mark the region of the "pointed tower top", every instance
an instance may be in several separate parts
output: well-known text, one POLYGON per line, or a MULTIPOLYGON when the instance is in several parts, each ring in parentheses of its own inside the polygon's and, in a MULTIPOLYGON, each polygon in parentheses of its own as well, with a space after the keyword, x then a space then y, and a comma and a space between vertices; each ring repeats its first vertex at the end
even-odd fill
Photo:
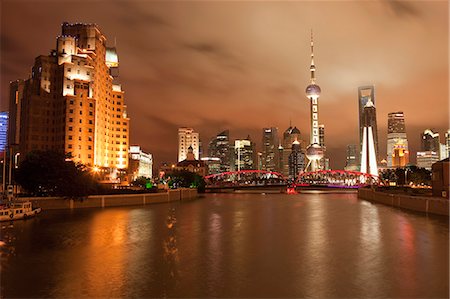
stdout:
POLYGON ((311 74, 311 84, 314 84, 315 82, 315 72, 314 55, 314 44, 313 35, 313 31, 311 28, 311 43, 310 41, 311 49, 311 64, 310 68, 311 74))

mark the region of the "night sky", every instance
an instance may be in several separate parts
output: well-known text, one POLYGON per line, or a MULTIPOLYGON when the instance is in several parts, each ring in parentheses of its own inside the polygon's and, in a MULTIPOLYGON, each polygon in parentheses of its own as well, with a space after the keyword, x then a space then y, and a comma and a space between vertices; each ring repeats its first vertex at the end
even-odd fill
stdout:
POLYGON ((6 110, 8 105, 9 81, 29 77, 35 56, 48 54, 55 46, 62 22, 97 23, 107 38, 107 44, 113 46, 116 41, 120 64, 120 82, 124 90, 131 124, 130 143, 140 145, 154 156, 157 167, 161 161, 173 162, 177 160, 177 127, 190 126, 200 133, 204 152, 211 137, 225 129, 230 129, 231 139, 243 138, 250 134, 260 150, 263 127, 276 126, 282 133, 291 123, 299 128, 305 140, 309 140, 309 103, 303 91, 309 83, 310 46, 310 30, 314 29, 317 84, 322 88, 320 103, 320 122, 325 124, 327 149, 332 168, 342 168, 345 163, 346 144, 359 142, 357 86, 372 84, 377 88, 375 97, 381 154, 385 156, 387 117, 388 112, 401 111, 405 112, 407 133, 413 161, 420 144, 420 134, 426 127, 440 131, 442 143, 444 132, 449 128, 448 82, 448 1, 396 2, 392 1, 266 2, 203 2, 111 1, 24 1, 1 0, 1 110, 6 110))

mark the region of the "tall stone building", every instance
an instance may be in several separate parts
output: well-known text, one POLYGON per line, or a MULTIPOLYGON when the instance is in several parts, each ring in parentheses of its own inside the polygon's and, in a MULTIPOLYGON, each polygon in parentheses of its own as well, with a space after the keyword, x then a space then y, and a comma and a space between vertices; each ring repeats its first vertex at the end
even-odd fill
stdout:
POLYGON ((47 56, 43 55, 36 57, 30 79, 13 81, 10 86, 10 122, 9 143, 18 145, 18 150, 22 155, 34 149, 44 150, 49 149, 71 153, 74 160, 91 167, 103 167, 113 169, 123 169, 128 167, 129 121, 124 100, 124 92, 115 81, 118 74, 118 57, 115 48, 107 47, 105 37, 96 24, 77 24, 62 23, 62 35, 56 38, 56 48, 47 56))
POLYGON ((192 147, 193 153, 196 160, 200 160, 200 153, 199 155, 200 146, 199 133, 195 132, 193 128, 182 127, 178 129, 178 163, 186 159, 187 159, 187 155, 189 151, 189 147, 192 147))

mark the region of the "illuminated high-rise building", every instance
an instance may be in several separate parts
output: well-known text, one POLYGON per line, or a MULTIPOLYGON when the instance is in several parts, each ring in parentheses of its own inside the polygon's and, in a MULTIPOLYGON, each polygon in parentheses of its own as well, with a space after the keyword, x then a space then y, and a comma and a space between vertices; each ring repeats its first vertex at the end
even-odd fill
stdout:
POLYGON ((310 102, 310 121, 311 119, 310 128, 311 128, 310 135, 310 144, 306 150, 306 156, 309 160, 306 168, 307 170, 309 166, 309 170, 314 171, 320 169, 320 161, 324 156, 323 149, 320 145, 319 128, 319 114, 318 103, 321 91, 320 87, 316 83, 315 74, 316 68, 314 63, 313 40, 313 36, 311 31, 311 59, 310 74, 311 72, 310 83, 306 89, 306 95, 310 102))
POLYGON ((300 145, 300 153, 304 155, 304 151, 301 147, 305 145, 304 144, 301 138, 301 134, 298 128, 290 126, 291 127, 287 128, 283 134, 282 145, 283 149, 282 156, 282 164, 283 164, 280 172, 286 177, 290 176, 289 175, 289 157, 292 150, 292 145, 294 141, 298 141, 300 145))
POLYGON ((379 161, 378 137, 377 124, 375 102, 375 90, 374 86, 362 86, 358 88, 359 121, 360 141, 360 152, 362 152, 363 140, 363 132, 366 124, 370 127, 373 135, 374 144, 376 156, 376 160, 379 161), (370 99, 371 102, 370 109, 365 109, 370 99))
POLYGON ((402 140, 398 140, 400 141, 394 145, 392 157, 392 167, 395 168, 401 167, 399 168, 406 167, 409 163, 409 151, 406 143, 405 142, 404 144, 402 140))
POLYGON ((330 169, 329 164, 329 159, 326 155, 325 135, 325 127, 322 123, 320 126, 319 124, 319 144, 322 148, 324 157, 319 161, 320 167, 320 169, 326 170, 330 169))
POLYGON ((450 157, 450 130, 448 130, 445 134, 445 146, 447 154, 447 157, 450 157))
POLYGON ((405 149, 405 150, 409 150, 408 147, 408 142, 406 133, 405 118, 403 112, 393 112, 388 114, 388 122, 387 127, 388 125, 387 138, 387 155, 386 159, 388 167, 394 167, 393 158, 394 148, 397 144, 401 144, 405 149))
POLYGON ((220 164, 218 172, 225 172, 231 170, 231 158, 232 152, 230 149, 229 134, 229 130, 224 130, 226 131, 221 132, 215 137, 210 141, 208 148, 208 153, 209 157, 214 158, 220 158, 219 164, 220 164))
POLYGON ((199 160, 199 133, 195 132, 192 128, 181 127, 183 128, 179 128, 178 133, 178 162, 180 162, 186 159, 189 149, 189 147, 192 147, 193 155, 194 153, 194 159, 199 160))
POLYGON ((289 171, 288 176, 289 178, 294 180, 298 178, 299 173, 303 172, 305 168, 305 157, 301 150, 301 145, 299 141, 295 140, 294 140, 291 146, 291 151, 288 159, 289 171))
POLYGON ((235 151, 235 170, 237 171, 254 169, 254 155, 255 151, 254 144, 251 140, 249 135, 247 139, 235 140, 234 153, 235 151))
POLYGON ((434 131, 430 129, 426 129, 422 134, 421 132, 421 151, 428 151, 439 152, 440 148, 439 133, 434 131))
POLYGON ((274 127, 268 128, 263 128, 262 137, 262 169, 269 171, 278 171, 277 167, 278 149, 279 144, 278 137, 278 129, 274 127))
POLYGON ((362 148, 361 155, 361 166, 360 168, 362 173, 367 173, 373 175, 378 175, 378 168, 376 156, 376 149, 375 144, 372 123, 373 125, 373 117, 375 114, 375 108, 370 98, 369 98, 364 108, 363 115, 364 115, 363 124, 362 122, 363 128, 362 148))
POLYGON ((4 152, 6 148, 7 143, 8 123, 8 112, 4 111, 5 112, 0 112, 0 153, 4 152))
POLYGON ((347 145, 346 162, 344 169, 350 171, 355 171, 359 170, 358 156, 359 156, 358 150, 358 146, 354 144, 350 144, 352 145, 347 145))
POLYGON ((118 72, 119 61, 115 48, 106 47, 106 38, 95 24, 77 24, 62 23, 62 35, 56 38, 56 49, 48 56, 39 56, 35 60, 30 79, 12 82, 10 86, 10 143, 18 144, 18 151, 23 154, 36 149, 44 150, 49 149, 71 153, 74 160, 92 167, 106 167, 110 169, 123 169, 128 167, 129 120, 121 86, 115 83, 118 72))
POLYGON ((439 153, 432 151, 419 151, 421 152, 417 152, 416 157, 417 163, 417 167, 424 168, 430 170, 432 169, 432 165, 440 160, 439 157, 439 153))

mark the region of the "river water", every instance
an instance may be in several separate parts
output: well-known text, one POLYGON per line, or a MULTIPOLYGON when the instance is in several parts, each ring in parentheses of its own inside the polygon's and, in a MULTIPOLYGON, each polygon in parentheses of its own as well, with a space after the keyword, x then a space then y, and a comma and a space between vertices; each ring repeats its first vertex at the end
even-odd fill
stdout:
POLYGON ((448 218, 419 214, 358 200, 355 194, 318 194, 207 194, 203 198, 188 202, 131 207, 66 211, 44 211, 38 218, 1 224, 1 292, 2 297, 90 298, 107 297, 302 297, 325 298, 449 298, 449 229, 448 218))

